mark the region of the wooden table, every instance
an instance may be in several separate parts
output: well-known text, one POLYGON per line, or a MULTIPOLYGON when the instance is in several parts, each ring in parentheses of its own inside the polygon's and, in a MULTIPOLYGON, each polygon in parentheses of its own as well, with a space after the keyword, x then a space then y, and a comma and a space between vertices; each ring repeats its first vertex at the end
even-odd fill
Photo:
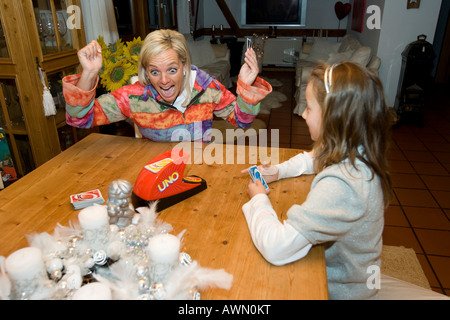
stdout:
MULTIPOLYGON (((198 175, 207 181, 208 189, 161 212, 159 218, 173 226, 172 234, 177 234, 186 229, 182 250, 186 252, 204 268, 223 269, 234 276, 231 290, 209 289, 202 293, 202 299, 270 299, 274 300, 301 299, 328 299, 328 293, 323 246, 315 246, 304 259, 281 267, 273 266, 262 257, 253 244, 242 209, 243 204, 249 200, 247 189, 249 176, 240 172, 250 164, 237 164, 237 157, 234 164, 207 163, 186 165, 185 175, 198 175)), ((96 134, 92 134, 0 192, 0 255, 6 256, 18 249, 28 246, 25 235, 37 232, 53 232, 57 222, 64 226, 77 219, 79 211, 75 211, 69 201, 70 194, 96 189, 100 189, 106 201, 108 185, 115 179, 124 179, 134 183, 143 166, 156 156, 175 147, 177 143, 157 143, 142 139, 96 134)), ((272 183, 269 196, 276 211, 282 220, 286 219, 286 212, 292 204, 303 202, 307 194, 313 177, 307 176, 272 183)), ((248 162, 256 154, 262 154, 258 148, 215 145, 224 149, 224 163, 227 150, 236 156, 244 150, 248 162)), ((301 151, 299 149, 275 149, 279 154, 279 162, 284 161, 301 151)), ((198 162, 198 154, 192 148, 192 153, 197 155, 194 161, 198 162)), ((213 145, 199 145, 206 149, 213 145)))

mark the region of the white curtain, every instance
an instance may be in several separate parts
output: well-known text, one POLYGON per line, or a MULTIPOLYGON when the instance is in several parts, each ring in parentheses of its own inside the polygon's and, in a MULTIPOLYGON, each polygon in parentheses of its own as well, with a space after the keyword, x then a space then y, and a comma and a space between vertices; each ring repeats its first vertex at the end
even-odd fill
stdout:
POLYGON ((82 9, 87 43, 97 39, 99 35, 102 35, 106 44, 112 43, 116 42, 119 38, 116 19, 115 18, 113 0, 81 0, 82 9))
POLYGON ((183 34, 189 34, 191 30, 190 29, 190 5, 191 5, 189 0, 178 0, 177 3, 177 13, 178 31, 183 34))

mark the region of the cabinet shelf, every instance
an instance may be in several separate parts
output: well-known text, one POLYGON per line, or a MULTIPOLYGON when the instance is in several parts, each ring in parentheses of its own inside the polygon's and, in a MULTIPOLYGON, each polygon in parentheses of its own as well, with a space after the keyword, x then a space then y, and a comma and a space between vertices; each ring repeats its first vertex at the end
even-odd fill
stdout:
POLYGON ((22 125, 15 125, 10 129, 3 127, 5 131, 5 133, 9 134, 20 135, 28 135, 28 131, 26 129, 24 124, 22 125))

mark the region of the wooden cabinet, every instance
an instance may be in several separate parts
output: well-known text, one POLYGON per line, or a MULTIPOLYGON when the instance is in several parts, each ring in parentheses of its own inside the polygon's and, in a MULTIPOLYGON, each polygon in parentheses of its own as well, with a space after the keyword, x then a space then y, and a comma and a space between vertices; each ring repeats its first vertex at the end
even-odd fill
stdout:
POLYGON ((62 94, 61 80, 64 75, 77 72, 79 64, 77 54, 78 49, 86 44, 82 18, 80 0, 0 0, 0 127, 4 128, 18 175, 23 176, 50 159, 75 142, 86 133, 82 130, 67 126, 65 122, 65 104, 62 94), (45 116, 43 104, 43 88, 39 71, 40 67, 44 72, 44 79, 56 105, 57 115, 45 116))

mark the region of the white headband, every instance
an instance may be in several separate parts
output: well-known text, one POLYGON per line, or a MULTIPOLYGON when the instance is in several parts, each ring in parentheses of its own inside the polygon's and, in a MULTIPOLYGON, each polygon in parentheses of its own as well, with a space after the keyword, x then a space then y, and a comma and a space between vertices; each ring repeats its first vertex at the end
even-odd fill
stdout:
POLYGON ((330 89, 332 85, 332 75, 334 68, 339 64, 337 63, 336 63, 326 69, 324 76, 324 83, 327 94, 331 93, 330 92, 330 89))

